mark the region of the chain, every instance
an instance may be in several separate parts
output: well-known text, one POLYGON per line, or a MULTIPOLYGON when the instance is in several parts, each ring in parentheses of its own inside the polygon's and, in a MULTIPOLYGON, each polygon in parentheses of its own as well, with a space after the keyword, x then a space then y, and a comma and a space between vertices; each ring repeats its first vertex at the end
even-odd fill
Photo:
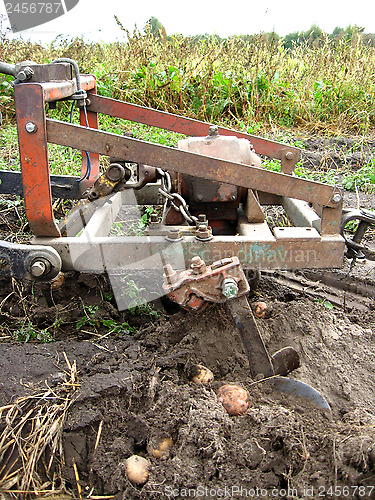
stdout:
POLYGON ((161 178, 161 183, 162 187, 158 189, 160 193, 165 199, 165 208, 169 204, 177 211, 179 211, 187 222, 191 225, 197 225, 198 221, 198 218, 192 215, 189 211, 188 205, 184 199, 180 194, 176 193, 171 193, 172 187, 172 183, 171 178, 169 173, 157 167, 157 171, 161 178), (180 204, 175 204, 177 200, 180 204))

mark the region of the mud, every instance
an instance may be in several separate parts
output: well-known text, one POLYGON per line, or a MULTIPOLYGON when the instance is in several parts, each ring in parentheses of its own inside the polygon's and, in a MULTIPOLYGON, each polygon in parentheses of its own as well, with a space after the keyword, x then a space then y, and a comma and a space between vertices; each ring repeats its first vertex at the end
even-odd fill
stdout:
MULTIPOLYGON (((78 494, 73 463, 77 467, 83 494, 112 495, 119 499, 154 498, 185 498, 189 492, 207 498, 239 498, 245 493, 271 498, 318 498, 318 493, 336 487, 337 492, 349 487, 353 498, 375 498, 371 487, 375 482, 374 391, 373 373, 375 352, 374 321, 373 312, 359 314, 327 309, 322 305, 274 284, 271 278, 264 278, 253 300, 261 298, 272 304, 269 317, 258 321, 270 354, 287 345, 295 346, 301 357, 303 365, 290 376, 313 386, 325 396, 332 408, 332 417, 303 400, 278 393, 269 382, 253 381, 250 376, 247 357, 225 306, 211 306, 204 314, 181 312, 171 316, 162 314, 155 320, 145 316, 136 334, 129 334, 124 330, 101 339, 98 335, 106 335, 101 326, 95 336, 82 332, 72 338, 44 344, 5 342, 0 345, 0 363, 3 375, 0 390, 0 404, 7 404, 15 398, 51 386, 57 390, 65 381, 57 375, 66 369, 65 353, 70 362, 77 362, 79 384, 68 412, 63 431, 63 443, 65 455, 64 475, 67 489, 78 494), (239 384, 249 391, 250 408, 243 416, 230 417, 216 398, 217 388, 226 383, 239 384), (151 462, 149 479, 143 487, 134 486, 125 478, 125 460, 133 454, 148 457, 151 462), (211 386, 194 385, 187 377, 187 368, 193 363, 201 363, 213 371, 216 379, 211 386), (165 436, 172 438, 174 444, 165 460, 149 457, 148 443, 165 436)), ((44 306, 42 316, 53 316, 56 307, 63 309, 72 299, 69 293, 83 285, 87 303, 101 303, 100 311, 119 322, 119 314, 111 304, 99 299, 97 277, 70 275, 51 308, 44 306)), ((34 301, 45 301, 42 291, 34 289, 34 301)))
POLYGON ((369 140, 362 137, 352 138, 337 137, 327 138, 313 136, 302 140, 303 149, 302 156, 304 166, 308 167, 309 165, 315 167, 335 168, 339 169, 349 167, 354 170, 372 162, 375 148, 375 141, 369 140))

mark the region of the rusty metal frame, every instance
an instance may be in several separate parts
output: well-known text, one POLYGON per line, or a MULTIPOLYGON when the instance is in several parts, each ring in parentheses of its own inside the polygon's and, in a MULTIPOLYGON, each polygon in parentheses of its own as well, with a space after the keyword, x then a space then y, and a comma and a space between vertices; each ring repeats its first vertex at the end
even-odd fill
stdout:
MULTIPOLYGON (((207 136, 209 131, 210 123, 205 122, 169 113, 132 104, 101 96, 95 95, 90 101, 89 109, 99 113, 168 130, 183 134, 189 136, 207 136)), ((300 149, 263 138, 224 127, 218 127, 218 133, 221 135, 228 135, 246 139, 250 141, 258 154, 281 160, 282 167, 282 171, 286 173, 291 173, 294 167, 300 158, 300 149)))
POLYGON ((335 208, 338 204, 334 202, 333 197, 336 192, 334 187, 324 184, 300 178, 289 174, 279 173, 248 165, 232 162, 195 153, 181 150, 107 132, 82 127, 78 125, 47 119, 47 138, 49 142, 78 149, 82 148, 92 152, 123 159, 129 162, 140 163, 179 172, 206 179, 229 183, 251 189, 269 192, 282 196, 292 197, 321 205, 322 206, 335 208))
POLYGON ((151 143, 98 130, 98 113, 104 114, 169 130, 188 135, 207 135, 211 124, 103 97, 97 95, 95 77, 81 76, 82 89, 88 93, 87 112, 80 110, 80 126, 46 118, 45 103, 69 98, 77 91, 75 79, 60 82, 26 83, 15 86, 15 104, 20 147, 20 155, 26 213, 37 244, 52 246, 59 252, 65 269, 74 269, 85 272, 108 272, 108 264, 103 254, 113 259, 111 266, 117 267, 136 253, 143 269, 153 265, 153 255, 161 255, 172 258, 177 247, 166 239, 168 229, 164 227, 145 236, 133 237, 109 237, 109 232, 122 198, 116 194, 116 203, 105 204, 99 208, 79 237, 62 237, 53 216, 47 144, 53 143, 82 150, 82 175, 87 169, 86 151, 90 151, 91 177, 82 181, 80 186, 81 192, 92 185, 99 174, 99 155, 121 158, 125 161, 157 167, 210 180, 228 183, 257 191, 258 203, 282 203, 298 227, 269 229, 266 223, 249 223, 244 216, 238 222, 238 236, 215 236, 209 241, 198 241, 192 228, 181 227, 183 236, 178 249, 187 261, 197 254, 208 262, 226 257, 238 255, 244 268, 282 269, 338 267, 342 264, 344 242, 339 233, 343 200, 335 187, 295 177, 292 172, 300 156, 298 148, 221 127, 218 133, 248 139, 253 145, 257 153, 281 160, 281 173, 151 143), (72 255, 82 255, 85 257, 72 260, 72 255), (26 126, 33 123, 33 130, 26 126))
MULTIPOLYGON (((69 80, 60 82, 28 83, 16 85, 14 91, 14 95, 22 176, 26 215, 33 233, 37 236, 60 236, 60 232, 54 219, 52 208, 52 200, 47 142, 45 106, 46 103, 67 98, 76 92, 77 86, 75 80, 69 80)), ((82 90, 95 90, 95 77, 87 76, 81 79, 82 90)), ((94 158, 93 167, 93 179, 98 175, 99 161, 94 158)), ((98 123, 92 116, 96 113, 91 112, 90 120, 93 126, 98 123)))
MULTIPOLYGON (((237 236, 214 236, 210 241, 199 241, 195 236, 195 226, 179 226, 182 238, 172 243, 168 237, 169 227, 158 224, 151 226, 145 236, 110 236, 110 230, 122 205, 136 202, 127 190, 110 196, 105 204, 97 208, 87 225, 77 232, 78 236, 54 238, 37 238, 33 241, 39 245, 51 246, 60 254, 63 264, 63 270, 76 270, 81 272, 102 273, 120 273, 130 269, 134 270, 159 269, 166 263, 189 262, 197 254, 207 263, 234 256, 238 257, 244 269, 283 270, 302 269, 333 268, 342 266, 344 239, 339 235, 320 235, 314 225, 314 221, 306 222, 306 227, 291 227, 270 229, 267 223, 249 223, 244 215, 238 219, 237 236)), ((149 202, 156 202, 155 192, 147 187, 149 202)), ((303 215, 303 208, 299 216, 307 219, 308 213, 303 215)))

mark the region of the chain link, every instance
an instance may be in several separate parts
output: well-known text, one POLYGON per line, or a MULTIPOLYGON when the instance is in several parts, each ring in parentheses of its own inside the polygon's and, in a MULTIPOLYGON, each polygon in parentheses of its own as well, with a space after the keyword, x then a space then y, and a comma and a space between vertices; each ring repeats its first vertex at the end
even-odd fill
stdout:
POLYGON ((172 187, 172 183, 171 178, 169 173, 157 167, 157 171, 161 178, 161 183, 162 187, 158 189, 160 193, 165 199, 165 208, 169 204, 177 211, 181 213, 185 220, 191 225, 197 225, 198 221, 198 218, 192 215, 189 211, 188 205, 185 200, 180 194, 176 193, 171 193, 172 187), (177 200, 180 204, 175 204, 177 200))

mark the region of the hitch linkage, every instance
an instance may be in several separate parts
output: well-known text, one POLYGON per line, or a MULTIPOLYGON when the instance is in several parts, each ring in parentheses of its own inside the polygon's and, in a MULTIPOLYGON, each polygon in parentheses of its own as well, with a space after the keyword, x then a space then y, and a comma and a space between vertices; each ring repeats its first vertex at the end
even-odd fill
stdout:
POLYGON ((340 229, 340 233, 344 238, 347 248, 346 257, 353 260, 366 258, 369 260, 375 260, 375 251, 364 245, 361 242, 367 230, 371 225, 375 225, 375 213, 369 210, 363 209, 357 210, 350 210, 343 216, 340 229), (345 233, 345 228, 349 222, 353 221, 358 219, 359 223, 353 237, 349 239, 345 233))

